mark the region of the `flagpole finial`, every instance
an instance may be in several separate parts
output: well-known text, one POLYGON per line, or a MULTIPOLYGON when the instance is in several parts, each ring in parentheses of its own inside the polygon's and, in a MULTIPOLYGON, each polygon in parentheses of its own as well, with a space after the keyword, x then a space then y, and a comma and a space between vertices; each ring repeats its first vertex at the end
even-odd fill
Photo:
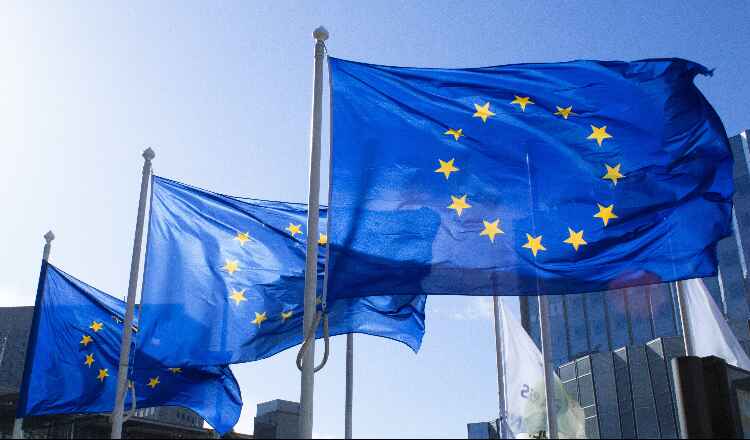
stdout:
POLYGON ((329 34, 325 27, 321 26, 320 26, 314 30, 313 35, 314 39, 318 41, 325 41, 329 38, 329 34))
POLYGON ((48 242, 48 245, 51 241, 55 239, 55 235, 54 234, 51 230, 44 234, 44 238, 47 244, 48 242))
POLYGON ((144 151, 142 155, 147 161, 151 161, 155 157, 155 153, 150 147, 145 150, 144 151))

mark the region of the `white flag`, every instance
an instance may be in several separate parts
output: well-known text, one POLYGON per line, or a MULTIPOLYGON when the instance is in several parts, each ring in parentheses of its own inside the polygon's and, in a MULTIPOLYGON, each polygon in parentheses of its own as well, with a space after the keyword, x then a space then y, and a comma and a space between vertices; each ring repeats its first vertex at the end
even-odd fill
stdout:
MULTIPOLYGON (((508 428, 515 438, 529 438, 547 430, 544 367, 541 353, 527 333, 513 315, 505 309, 504 303, 500 300, 502 326, 503 362, 505 368, 506 416, 508 428)), ((585 438, 585 420, 584 413, 580 405, 565 392, 559 379, 556 374, 554 378, 557 415, 558 432, 559 438, 585 438)))
POLYGON ((682 282, 680 287, 682 291, 681 299, 684 303, 685 314, 684 318, 689 324, 688 335, 692 344, 693 351, 692 355, 701 357, 710 356, 716 356, 722 358, 729 364, 750 371, 750 360, 737 339, 729 327, 724 317, 701 279, 691 279, 682 282))

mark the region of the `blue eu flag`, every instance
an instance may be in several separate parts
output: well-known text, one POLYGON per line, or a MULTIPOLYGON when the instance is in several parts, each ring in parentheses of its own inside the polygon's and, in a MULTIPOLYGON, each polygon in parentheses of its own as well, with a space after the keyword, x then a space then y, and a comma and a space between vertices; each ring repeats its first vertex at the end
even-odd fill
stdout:
POLYGON ((332 94, 332 168, 329 234, 329 299, 386 294, 518 295, 584 292, 714 275, 717 267, 715 244, 730 233, 732 185, 732 160, 725 131, 717 115, 692 81, 697 74, 710 74, 703 66, 682 59, 663 59, 626 62, 579 61, 549 64, 526 64, 470 69, 403 68, 365 64, 331 58, 332 94))
MULTIPOLYGON (((34 314, 17 416, 22 417, 38 415, 74 413, 103 413, 112 411, 116 389, 116 381, 125 310, 125 303, 81 282, 44 261, 34 314)), ((201 416, 220 433, 228 432, 238 421, 242 405, 239 387, 228 366, 192 368, 159 366, 146 368, 131 367, 126 407, 130 409, 132 390, 134 386, 137 407, 176 406, 190 408, 201 416)), ((140 336, 135 326, 134 345, 138 346, 140 336)))
MULTIPOLYGON (((221 195, 155 176, 152 182, 152 196, 142 298, 141 336, 144 343, 140 351, 146 358, 162 363, 186 365, 220 365, 263 359, 302 342, 302 328, 307 209, 305 205, 245 199, 221 195)), ((331 334, 361 333, 394 339, 418 351, 424 331, 425 296, 383 296, 339 301, 327 304, 331 334)), ((322 233, 313 239, 324 249, 329 237, 322 233)), ((321 230, 325 230, 326 209, 321 209, 321 230)), ((321 255, 318 267, 321 285, 324 265, 321 255)))

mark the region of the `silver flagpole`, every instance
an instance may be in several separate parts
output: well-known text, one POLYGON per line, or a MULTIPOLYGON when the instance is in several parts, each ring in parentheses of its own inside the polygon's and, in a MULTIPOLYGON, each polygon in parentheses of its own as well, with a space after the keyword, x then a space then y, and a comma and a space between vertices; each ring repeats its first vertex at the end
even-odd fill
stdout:
MULTIPOLYGON (((548 300, 547 296, 541 294, 538 269, 536 275, 536 291, 538 299, 541 340, 541 346, 544 370, 547 424, 547 438, 558 439, 557 421, 554 409, 554 383, 553 379, 554 375, 549 356, 551 340, 550 342, 548 300)), ((532 228, 535 234, 536 232, 535 219, 534 214, 533 191, 530 163, 530 157, 528 153, 526 155, 527 175, 529 187, 529 195, 531 212, 532 228)))
POLYGON ((504 349, 503 345, 500 312, 500 301, 497 296, 493 296, 494 316, 494 325, 496 344, 497 377, 498 383, 498 399, 499 407, 498 430, 501 438, 505 438, 504 431, 506 413, 505 400, 505 371, 503 351, 504 349))
POLYGON ((688 318, 687 320, 687 313, 685 309, 685 302, 683 296, 684 295, 683 290, 680 285, 681 281, 677 281, 672 283, 675 289, 678 303, 682 330, 686 356, 692 356, 694 352, 691 339, 689 335, 690 333, 690 323, 688 318))
POLYGON ((353 334, 349 333, 347 336, 346 359, 346 385, 345 408, 345 439, 352 439, 352 413, 353 391, 353 334))
MULTIPOLYGON (((304 300, 303 335, 312 327, 316 312, 317 264, 320 178, 321 138, 323 81, 323 65, 325 57, 325 42, 329 35, 326 29, 322 26, 313 31, 313 36, 316 41, 314 52, 314 82, 311 128, 307 236, 304 300)), ((302 362, 300 405, 300 425, 299 434, 302 439, 312 439, 313 423, 313 404, 315 356, 315 329, 312 329, 312 340, 308 349, 304 354, 302 362)))
MULTIPOLYGON (((52 231, 49 231, 44 235, 45 243, 43 250, 43 261, 48 262, 51 250, 51 243, 55 236, 52 231)), ((14 421, 12 436, 13 439, 23 439, 23 418, 15 418, 14 421)), ((44 280, 40 278, 39 282, 40 284, 44 282, 44 280)), ((39 304, 35 304, 35 308, 39 306, 39 304)), ((29 348, 27 345, 27 351, 29 348)), ((19 401, 20 404, 20 398, 19 401)))
POLYGON ((554 373, 549 356, 550 350, 549 310, 548 297, 544 295, 538 295, 539 307, 540 329, 541 336, 542 354, 544 366, 545 391, 546 395, 547 433, 547 438, 554 439, 558 438, 557 420, 554 408, 555 389, 554 388, 554 373))
POLYGON ((131 264, 127 300, 127 307, 123 327, 123 335, 121 343, 117 381, 116 395, 112 415, 111 439, 120 439, 122 435, 122 430, 125 396, 127 389, 127 380, 132 332, 132 326, 137 286, 139 275, 142 238, 149 182, 151 174, 151 161, 156 155, 150 147, 143 152, 144 163, 142 171, 142 177, 141 186, 131 264))

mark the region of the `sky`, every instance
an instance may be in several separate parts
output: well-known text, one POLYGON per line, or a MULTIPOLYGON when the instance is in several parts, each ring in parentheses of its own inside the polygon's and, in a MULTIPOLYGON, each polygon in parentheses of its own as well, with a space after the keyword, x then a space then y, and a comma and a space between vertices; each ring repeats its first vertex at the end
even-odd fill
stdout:
MULTIPOLYGON (((0 6, 0 143, 4 165, 0 177, 0 306, 33 305, 45 231, 55 231, 51 263, 101 289, 123 298, 127 288, 136 216, 143 148, 155 149, 154 173, 226 194, 299 202, 306 202, 313 58, 312 30, 324 24, 331 34, 326 48, 335 57, 388 65, 447 67, 471 67, 526 62, 550 62, 577 59, 630 60, 654 57, 684 57, 716 70, 714 76, 695 80, 717 110, 730 136, 750 126, 750 1, 548 1, 506 0, 461 2, 427 1, 193 2, 189 1, 43 2, 5 1, 0 6)), ((366 336, 355 336, 354 437, 466 437, 466 422, 493 420, 498 412, 493 328, 490 298, 429 297, 427 312, 427 332, 419 355, 396 343, 366 336)), ((295 349, 269 359, 233 367, 242 388, 245 405, 237 430, 251 434, 256 403, 277 399, 299 400, 299 375, 294 365, 295 349)), ((329 365, 316 376, 314 433, 319 438, 343 436, 345 337, 334 338, 329 365)), ((322 199, 327 195, 328 115, 324 115, 322 199)))

